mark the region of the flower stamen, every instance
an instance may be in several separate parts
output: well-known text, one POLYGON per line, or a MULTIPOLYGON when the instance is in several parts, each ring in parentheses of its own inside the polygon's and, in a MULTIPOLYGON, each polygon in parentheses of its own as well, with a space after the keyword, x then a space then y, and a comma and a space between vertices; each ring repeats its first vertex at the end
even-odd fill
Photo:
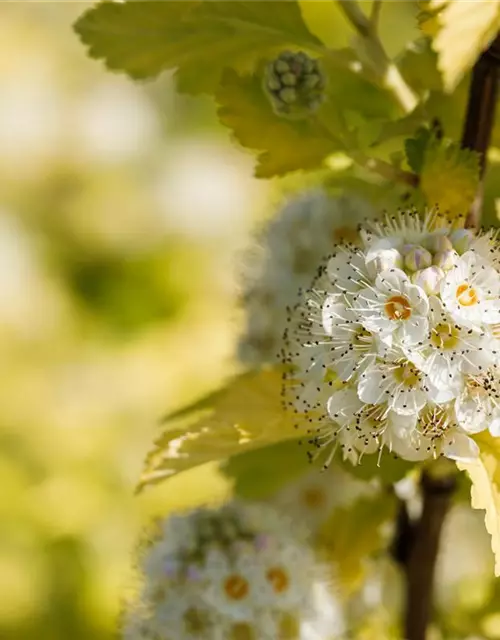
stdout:
POLYGON ((396 295, 388 299, 385 304, 384 307, 386 315, 392 320, 407 320, 412 314, 411 304, 407 298, 401 295, 396 295))

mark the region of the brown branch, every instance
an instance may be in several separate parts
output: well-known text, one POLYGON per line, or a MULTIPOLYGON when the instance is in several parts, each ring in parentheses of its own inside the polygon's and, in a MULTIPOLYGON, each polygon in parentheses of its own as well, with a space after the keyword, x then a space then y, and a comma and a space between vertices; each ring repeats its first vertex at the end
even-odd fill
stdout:
POLYGON ((462 138, 462 147, 479 152, 480 158, 480 184, 474 201, 469 212, 465 223, 467 227, 477 228, 480 223, 483 200, 484 187, 482 179, 485 171, 487 159, 487 153, 490 143, 493 127, 500 75, 500 36, 497 36, 489 48, 480 56, 473 69, 466 115, 462 138))
POLYGON ((406 577, 406 612, 404 625, 405 631, 404 640, 426 640, 428 624, 432 613, 434 575, 438 555, 440 535, 456 484, 456 476, 450 475, 439 477, 434 477, 425 471, 420 482, 423 496, 423 510, 420 519, 406 532, 410 548, 401 559, 406 577))

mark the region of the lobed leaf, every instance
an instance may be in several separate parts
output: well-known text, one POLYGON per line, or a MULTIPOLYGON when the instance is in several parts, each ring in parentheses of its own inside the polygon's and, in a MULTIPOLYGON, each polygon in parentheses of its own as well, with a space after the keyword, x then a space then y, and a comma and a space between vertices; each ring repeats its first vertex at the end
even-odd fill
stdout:
POLYGON ((259 178, 267 178, 298 170, 310 170, 319 167, 327 156, 343 147, 340 141, 333 140, 315 119, 292 121, 284 119, 275 114, 263 90, 260 75, 244 76, 228 68, 223 74, 222 80, 216 95, 216 99, 219 105, 218 114, 220 121, 231 130, 236 140, 245 147, 259 151, 255 173, 259 178))
POLYGON ((447 91, 453 91, 462 77, 473 65, 483 51, 487 49, 500 28, 500 0, 475 0, 471 2, 460 0, 444 0, 438 3, 434 2, 429 2, 430 17, 424 24, 427 31, 434 35, 433 46, 439 57, 439 67, 443 75, 444 85, 447 91))
POLYGON ((483 432, 476 437, 476 441, 480 449, 479 459, 471 463, 457 462, 458 468, 467 472, 472 482, 471 495, 471 504, 474 509, 485 509, 485 526, 491 537, 491 544, 495 559, 495 575, 500 577, 500 440, 491 436, 488 432, 483 432))
POLYGON ((474 151, 466 149, 461 149, 457 143, 446 140, 433 139, 426 145, 420 179, 420 186, 429 207, 433 207, 437 204, 442 212, 448 212, 454 217, 466 215, 475 197, 479 183, 479 155, 474 151))
POLYGON ((300 440, 294 439, 264 447, 256 450, 235 455, 221 466, 221 472, 233 479, 234 492, 239 496, 249 500, 262 500, 277 492, 286 484, 304 473, 311 464, 300 440))
POLYGON ((224 389, 192 407, 192 415, 189 408, 175 414, 174 422, 167 425, 167 429, 155 443, 153 450, 147 456, 143 473, 140 480, 138 490, 208 462, 220 461, 238 453, 289 439, 297 439, 297 434, 292 417, 284 411, 281 402, 281 372, 274 370, 263 370, 243 374, 234 378, 224 389))
POLYGON ((178 79, 181 90, 191 93, 213 92, 218 83, 223 68, 229 66, 244 71, 252 70, 256 60, 265 55, 289 47, 322 52, 324 47, 319 39, 308 30, 304 22, 297 2, 234 0, 230 2, 215 0, 174 2, 170 1, 137 2, 130 0, 124 3, 100 3, 83 14, 74 26, 84 45, 88 46, 90 57, 104 60, 109 69, 126 73, 134 79, 153 78, 166 69, 178 69, 178 79))

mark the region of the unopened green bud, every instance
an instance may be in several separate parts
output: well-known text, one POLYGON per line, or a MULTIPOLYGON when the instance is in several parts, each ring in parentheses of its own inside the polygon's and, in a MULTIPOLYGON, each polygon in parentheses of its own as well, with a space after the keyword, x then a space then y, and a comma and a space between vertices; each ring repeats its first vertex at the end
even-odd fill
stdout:
POLYGON ((429 251, 424 248, 420 246, 415 246, 406 254, 404 263, 406 268, 410 271, 414 272, 429 267, 432 263, 432 256, 429 251))
POLYGON ((295 86, 297 83, 297 79, 295 75, 291 73, 285 73, 281 78, 281 83, 287 86, 295 86))
POLYGON ((434 265, 439 267, 445 271, 447 271, 454 267, 457 263, 459 259, 458 253, 453 249, 435 254, 433 261, 434 265))
POLYGON ((279 96, 284 103, 288 104, 292 104, 297 99, 297 95, 295 90, 292 88, 284 88, 279 92, 279 96))
POLYGON ((395 268, 403 269, 403 258, 397 249, 392 248, 390 249, 383 249, 377 252, 367 263, 367 267, 370 273, 374 276, 383 271, 395 268))
POLYGON ((278 115, 293 119, 304 119, 310 116, 319 106, 324 98, 325 79, 317 61, 303 52, 297 52, 283 51, 276 59, 269 63, 266 69, 264 79, 264 89, 270 100, 274 110, 278 115))
POLYGON ((438 234, 431 237, 428 243, 428 248, 433 254, 437 253, 441 253, 453 249, 452 243, 448 236, 440 234, 438 234))
POLYGON ((274 64, 274 68, 277 73, 281 74, 285 74, 289 72, 290 71, 290 67, 287 62, 281 59, 278 59, 274 64))
POLYGON ((435 295, 439 293, 441 280, 445 276, 445 272, 439 267, 435 266, 431 266, 413 273, 411 279, 414 284, 419 286, 424 290, 427 295, 435 295))
POLYGON ((470 247, 474 237, 474 235, 470 229, 457 229, 450 234, 450 239, 453 245, 453 247, 457 252, 460 256, 467 251, 468 251, 470 247))

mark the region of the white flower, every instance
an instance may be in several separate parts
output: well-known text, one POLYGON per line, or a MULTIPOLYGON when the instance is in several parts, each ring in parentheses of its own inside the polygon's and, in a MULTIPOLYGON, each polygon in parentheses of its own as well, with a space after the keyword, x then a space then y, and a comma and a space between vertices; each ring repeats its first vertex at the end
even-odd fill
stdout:
POLYGON ((229 640, 289 637, 283 633, 292 624, 297 640, 307 640, 311 629, 319 628, 332 610, 339 611, 333 597, 330 608, 324 608, 324 599, 318 596, 328 590, 326 569, 319 563, 298 527, 294 525, 283 515, 269 507, 239 503, 232 503, 217 510, 201 509, 165 520, 157 537, 143 555, 141 560, 139 589, 126 618, 123 634, 129 640, 229 640), (180 536, 188 531, 187 545, 180 536))
POLYGON ((369 405, 387 404, 388 409, 400 415, 417 415, 426 404, 437 392, 434 387, 429 386, 425 373, 414 364, 405 358, 397 358, 393 361, 382 361, 366 369, 360 378, 357 391, 360 400, 369 405))
POLYGON ((366 257, 361 250, 351 246, 347 247, 339 246, 335 251, 327 264, 327 274, 330 281, 335 287, 336 293, 345 293, 349 294, 356 293, 370 282, 370 278, 366 264, 366 257))
POLYGON ((410 345, 420 342, 428 332, 428 298, 424 291, 417 285, 413 285, 407 275, 399 269, 391 269, 379 273, 375 280, 375 285, 360 291, 356 297, 354 308, 363 326, 370 331, 379 336, 381 340, 391 346, 395 340, 399 340, 401 344, 410 345))
POLYGON ((302 522, 311 532, 316 532, 332 513, 335 508, 351 504, 360 497, 373 494, 373 488, 370 484, 356 479, 341 468, 339 464, 332 464, 330 468, 323 472, 314 466, 295 481, 289 483, 270 498, 271 504, 275 505, 291 516, 297 522, 302 522))
POLYGON ((479 451, 476 444, 460 427, 453 416, 450 408, 428 404, 419 416, 407 416, 407 423, 400 432, 393 440, 393 448, 395 453, 408 460, 417 461, 442 455, 454 460, 465 461, 469 462, 477 458, 479 451))
POLYGON ((319 261, 331 255, 342 241, 355 242, 358 238, 357 227, 362 220, 374 216, 374 211, 368 203, 356 197, 348 195, 332 198, 324 190, 314 190, 290 200, 261 232, 254 247, 247 254, 243 268, 241 298, 245 314, 245 327, 239 345, 239 359, 246 364, 255 365, 279 361, 282 345, 282 335, 287 323, 288 309, 296 304, 300 290, 308 288, 318 269, 319 261))
POLYGON ((463 388, 455 401, 455 411, 458 423, 468 433, 477 433, 488 428, 494 437, 500 436, 500 382, 497 367, 495 366, 481 374, 466 376, 463 388))
POLYGON ((328 358, 324 364, 336 372, 342 380, 347 381, 363 372, 365 368, 374 362, 378 349, 377 338, 368 332, 358 320, 356 313, 344 303, 340 301, 338 296, 328 296, 325 301, 322 311, 323 328, 328 337, 322 344, 328 348, 328 358))
POLYGON ((400 416, 389 409, 387 405, 379 406, 373 406, 362 401, 354 389, 345 388, 333 393, 329 400, 327 409, 333 424, 330 429, 341 444, 345 456, 356 462, 365 454, 370 454, 376 452, 385 444, 391 449, 394 430, 399 431, 400 416))
POLYGON ((283 390, 285 401, 295 413, 297 427, 306 427, 317 455, 326 447, 331 448, 325 466, 330 463, 338 446, 353 463, 359 463, 364 455, 381 454, 383 447, 410 462, 441 454, 452 459, 473 459, 478 449, 468 434, 488 427, 493 435, 500 434, 500 272, 500 253, 495 245, 497 234, 484 234, 478 238, 469 230, 453 231, 432 213, 422 219, 414 212, 408 212, 361 230, 363 249, 340 245, 326 264, 318 266, 319 277, 291 318, 283 360, 287 369, 283 390))
POLYGON ((441 297, 444 305, 452 317, 461 325, 473 328, 480 328, 485 325, 500 323, 500 282, 499 273, 474 251, 467 251, 459 260, 455 267, 448 272, 441 284, 441 297))
POLYGON ((446 390, 449 394, 441 399, 434 397, 435 401, 445 401, 454 398, 460 391, 463 385, 463 373, 478 373, 493 363, 495 356, 488 343, 488 335, 483 331, 466 328, 456 323, 445 310, 440 300, 435 296, 430 296, 429 301, 429 333, 425 340, 419 345, 418 353, 423 357, 422 370, 426 372, 431 383, 439 389, 446 390))

